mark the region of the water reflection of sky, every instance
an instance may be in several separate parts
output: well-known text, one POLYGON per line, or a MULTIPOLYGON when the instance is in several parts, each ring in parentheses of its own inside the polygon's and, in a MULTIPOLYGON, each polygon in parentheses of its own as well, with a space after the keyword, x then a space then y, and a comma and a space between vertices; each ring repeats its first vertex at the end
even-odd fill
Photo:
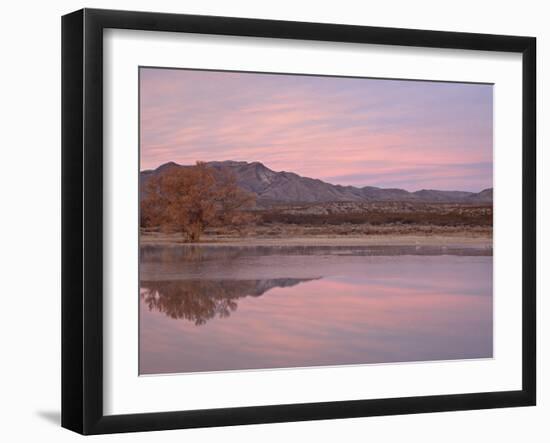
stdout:
MULTIPOLYGON (((158 261, 156 273, 147 272, 142 281, 140 316, 140 372, 144 374, 395 362, 492 357, 492 256, 412 256, 295 256, 275 255, 271 264, 273 278, 219 278, 213 273, 210 278, 196 278, 195 262, 182 267, 182 274, 175 277, 172 258, 167 265, 169 271, 164 275, 158 261), (297 261, 301 264, 299 277, 279 277, 280 270, 296 266, 297 261)), ((240 275, 266 274, 266 264, 257 258, 233 263, 231 267, 240 275)), ((224 260, 214 258, 207 269, 222 268, 224 260)))

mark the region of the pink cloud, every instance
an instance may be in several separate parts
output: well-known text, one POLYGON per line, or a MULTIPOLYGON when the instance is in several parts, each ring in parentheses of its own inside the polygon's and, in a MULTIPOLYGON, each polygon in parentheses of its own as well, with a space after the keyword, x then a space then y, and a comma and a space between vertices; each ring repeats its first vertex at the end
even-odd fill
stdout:
POLYGON ((231 160, 261 161, 274 170, 286 170, 327 181, 339 175, 342 184, 369 185, 374 183, 345 182, 345 176, 364 174, 364 180, 375 174, 379 184, 399 182, 400 173, 420 165, 433 165, 432 172, 402 185, 406 188, 431 187, 431 183, 440 185, 444 175, 452 175, 450 182, 462 189, 492 186, 492 172, 474 179, 456 169, 456 164, 492 163, 492 87, 488 85, 454 84, 423 82, 254 74, 181 70, 141 69, 141 169, 154 168, 168 161, 191 164, 198 160, 231 160), (377 162, 385 165, 377 168, 372 164, 377 162))

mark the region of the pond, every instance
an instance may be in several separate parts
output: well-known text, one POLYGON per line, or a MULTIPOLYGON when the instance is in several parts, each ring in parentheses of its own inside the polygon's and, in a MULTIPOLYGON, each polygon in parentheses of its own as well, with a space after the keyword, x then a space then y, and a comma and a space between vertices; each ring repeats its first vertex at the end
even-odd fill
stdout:
POLYGON ((156 374, 255 369, 282 368, 484 358, 492 358, 493 348, 492 251, 484 248, 396 246, 280 246, 181 245, 177 246, 141 246, 140 254, 140 374, 156 374))

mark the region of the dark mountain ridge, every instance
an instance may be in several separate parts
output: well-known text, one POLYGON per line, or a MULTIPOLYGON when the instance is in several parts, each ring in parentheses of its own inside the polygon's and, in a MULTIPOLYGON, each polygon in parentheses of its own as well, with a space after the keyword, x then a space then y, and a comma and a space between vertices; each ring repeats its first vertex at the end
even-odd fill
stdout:
MULTIPOLYGON (((374 202, 378 201, 440 203, 492 204, 493 192, 492 188, 486 189, 478 193, 461 191, 421 190, 414 192, 409 192, 403 189, 383 188, 368 186, 362 187, 335 185, 316 179, 301 176, 295 173, 284 171, 277 172, 270 169, 260 162, 229 161, 207 161, 208 165, 218 171, 229 171, 235 175, 239 187, 256 195, 258 203, 264 206, 272 204, 306 203, 349 202, 374 202)), ((184 168, 189 166, 168 162, 153 170, 140 171, 140 185, 145 184, 149 178, 159 175, 172 168, 184 168)))

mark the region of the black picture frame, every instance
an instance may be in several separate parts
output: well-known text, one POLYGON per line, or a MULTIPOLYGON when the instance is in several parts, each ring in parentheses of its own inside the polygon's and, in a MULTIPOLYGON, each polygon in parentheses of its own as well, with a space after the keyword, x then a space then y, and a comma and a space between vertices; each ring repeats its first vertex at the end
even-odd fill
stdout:
POLYGON ((526 37, 371 27, 192 15, 84 9, 63 16, 62 21, 62 426, 82 434, 95 434, 310 420, 524 406, 536 405, 536 49, 536 38, 526 37), (522 54, 523 77, 522 118, 523 187, 522 323, 522 389, 515 391, 466 393, 462 394, 261 406, 120 415, 103 415, 103 301, 102 297, 103 241, 103 37, 103 30, 108 28, 290 39, 509 52, 522 54))

